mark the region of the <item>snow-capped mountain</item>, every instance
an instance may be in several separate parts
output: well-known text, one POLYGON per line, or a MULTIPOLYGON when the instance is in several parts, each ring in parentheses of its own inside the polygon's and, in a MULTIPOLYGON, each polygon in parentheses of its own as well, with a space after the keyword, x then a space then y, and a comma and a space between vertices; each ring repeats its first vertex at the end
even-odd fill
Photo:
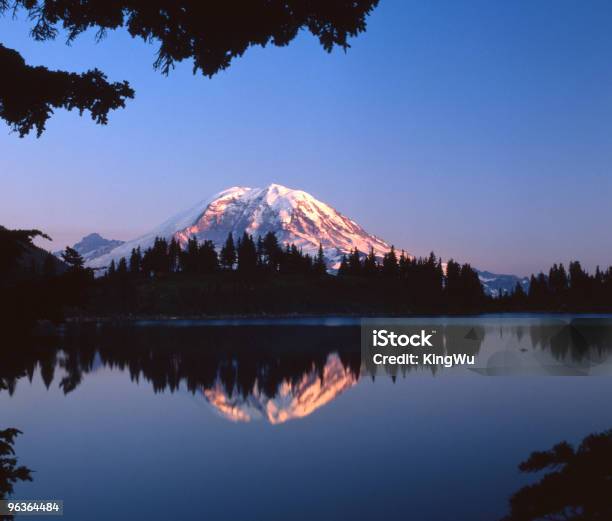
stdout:
POLYGON ((191 208, 169 219, 147 234, 122 244, 104 254, 88 259, 87 265, 91 267, 103 267, 122 257, 128 258, 132 249, 139 246, 144 249, 152 245, 156 236, 168 239, 174 237, 184 246, 190 237, 195 236, 199 241, 211 240, 220 248, 230 232, 237 238, 245 232, 254 236, 263 236, 268 232, 274 232, 281 243, 293 243, 305 253, 316 254, 320 243, 330 268, 337 266, 342 255, 356 248, 366 254, 372 247, 377 256, 382 257, 391 247, 385 241, 367 232, 354 221, 304 191, 291 189, 278 184, 272 184, 264 188, 233 187, 223 191, 191 208))
MULTIPOLYGON (((157 236, 170 240, 173 236, 184 246, 191 237, 196 237, 198 241, 211 240, 220 249, 230 232, 237 238, 245 232, 256 237, 263 236, 268 232, 274 232, 281 243, 292 243, 307 253, 315 255, 321 242, 329 269, 337 268, 342 255, 350 253, 355 247, 365 255, 372 247, 377 257, 381 258, 391 248, 387 242, 367 232, 354 221, 304 191, 291 189, 278 184, 272 184, 264 188, 233 187, 223 191, 172 217, 143 236, 126 242, 106 240, 97 234, 90 234, 74 246, 83 255, 89 267, 99 268, 108 266, 113 259, 116 263, 122 256, 128 259, 133 248, 139 247, 143 250, 151 246, 157 236)), ((512 292, 518 281, 526 291, 530 280, 512 275, 502 275, 477 270, 486 293, 496 297, 500 291, 512 292)))

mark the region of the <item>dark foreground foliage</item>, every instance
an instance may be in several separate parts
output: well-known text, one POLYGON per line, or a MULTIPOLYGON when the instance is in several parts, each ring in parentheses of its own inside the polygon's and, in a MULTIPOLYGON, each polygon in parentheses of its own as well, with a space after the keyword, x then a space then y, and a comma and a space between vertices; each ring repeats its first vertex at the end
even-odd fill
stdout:
MULTIPOLYGON (((5 499, 13 493, 15 483, 22 481, 32 481, 31 470, 26 467, 18 465, 18 461, 14 449, 14 444, 15 438, 22 432, 13 428, 0 430, 0 499, 5 499)), ((12 516, 0 516, 0 519, 12 519, 12 516)))
POLYGON ((597 434, 593 434, 585 438, 578 447, 574 448, 566 442, 559 443, 550 450, 542 452, 533 452, 527 460, 520 464, 519 469, 523 472, 529 473, 546 472, 537 483, 523 487, 510 498, 510 514, 502 521, 536 521, 540 520, 561 521, 606 521, 612 519, 612 430, 597 434))
MULTIPOLYGON (((157 45, 157 58, 153 65, 167 75, 175 63, 190 60, 193 64, 193 71, 209 76, 229 67, 232 60, 243 55, 249 47, 270 45, 287 46, 303 29, 316 36, 324 49, 329 52, 336 46, 346 50, 349 46, 348 39, 366 30, 366 17, 377 4, 378 0, 230 0, 214 2, 196 0, 118 1, 80 0, 0 0, 0 14, 25 12, 33 24, 31 36, 38 41, 54 39, 63 29, 70 44, 83 32, 93 28, 100 40, 108 30, 125 29, 131 36, 157 45)), ((0 116, 22 137, 35 128, 40 137, 48 119, 57 108, 90 112, 96 123, 106 124, 109 111, 123 107, 126 100, 134 96, 134 92, 127 82, 109 82, 104 74, 95 68, 83 73, 50 70, 43 66, 34 67, 27 64, 19 53, 0 44, 0 116)))
POLYGON ((0 118, 5 120, 11 128, 23 137, 35 128, 38 137, 43 133, 47 121, 56 109, 77 110, 81 115, 88 110, 95 123, 106 124, 108 120, 108 113, 112 110, 124 107, 127 99, 134 97, 134 92, 127 82, 110 83, 102 72, 96 68, 80 74, 58 70, 50 70, 44 66, 29 66, 18 52, 0 44, 0 69, 3 79, 0 83, 0 118))

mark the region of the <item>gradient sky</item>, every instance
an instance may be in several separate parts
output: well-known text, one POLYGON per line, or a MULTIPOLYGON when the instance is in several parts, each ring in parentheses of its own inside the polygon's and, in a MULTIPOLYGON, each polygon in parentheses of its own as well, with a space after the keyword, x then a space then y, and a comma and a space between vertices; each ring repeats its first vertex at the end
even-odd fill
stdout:
POLYGON ((231 185, 262 186, 274 182, 311 192, 386 240, 419 256, 433 251, 492 271, 522 274, 549 268, 550 263, 578 258, 589 268, 612 263, 612 3, 607 0, 586 2, 550 0, 512 2, 383 0, 368 20, 368 31, 353 41, 350 51, 326 54, 311 35, 305 32, 287 48, 254 48, 212 79, 192 75, 190 63, 180 64, 167 78, 152 69, 156 49, 118 30, 97 45, 91 32, 67 47, 63 39, 42 44, 29 39, 26 17, 0 19, 0 42, 21 52, 29 63, 79 71, 98 66, 113 80, 129 80, 137 94, 124 110, 112 112, 108 127, 96 125, 86 116, 60 111, 50 120, 42 137, 17 138, 0 120, 0 223, 9 227, 40 227, 55 238, 49 249, 58 249, 95 230, 110 238, 129 239, 149 230, 171 215, 231 185))

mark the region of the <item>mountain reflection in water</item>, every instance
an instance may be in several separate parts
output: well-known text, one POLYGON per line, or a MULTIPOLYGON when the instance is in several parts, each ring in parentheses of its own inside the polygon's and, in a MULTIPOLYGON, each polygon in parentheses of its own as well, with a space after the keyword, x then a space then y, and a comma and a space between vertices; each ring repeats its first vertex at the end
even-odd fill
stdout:
MULTIPOLYGON (((588 433, 603 433, 612 426, 612 414, 604 399, 612 390, 611 378, 490 378, 490 374, 607 374, 612 343, 610 326, 584 317, 517 316, 424 319, 439 331, 443 341, 434 348, 441 355, 467 350, 478 358, 480 367, 399 367, 369 370, 360 357, 361 332, 356 321, 325 326, 292 319, 292 324, 197 323, 99 324, 71 325, 51 336, 34 338, 4 333, 0 345, 0 431, 13 426, 23 432, 8 457, 32 471, 33 481, 15 482, 14 498, 62 498, 67 506, 66 519, 93 521, 112 519, 301 519, 378 519, 381 514, 396 519, 475 520, 528 519, 531 511, 555 519, 610 519, 610 443, 579 443, 588 433), (536 449, 553 455, 522 468, 539 473, 525 476, 515 470, 536 449), (575 451, 553 449, 562 439, 575 451)), ((9 467, 3 482, 15 475, 9 467)))
MULTIPOLYGON (((237 423, 261 419, 273 424, 280 424, 293 419, 304 418, 352 387, 368 372, 361 362, 359 326, 246 325, 220 326, 191 325, 176 327, 161 324, 145 325, 82 324, 70 326, 59 336, 40 338, 25 338, 13 335, 5 339, 8 350, 0 368, 0 391, 17 392, 19 379, 31 379, 38 370, 47 388, 56 382, 65 394, 75 391, 86 376, 103 367, 128 373, 134 383, 143 380, 151 383, 155 392, 176 391, 182 387, 197 396, 202 396, 222 417, 237 423)), ((473 354, 480 355, 483 363, 501 358, 521 364, 536 362, 547 369, 555 362, 558 368, 548 374, 567 374, 568 368, 581 374, 608 360, 612 344, 609 323, 578 319, 570 323, 554 320, 524 324, 509 323, 500 327, 485 323, 468 327, 467 345, 473 354)), ((368 373, 373 378, 389 374, 393 379, 411 373, 437 374, 442 368, 415 368, 403 366, 368 373)), ((444 354, 457 349, 456 324, 439 327, 445 339, 454 338, 441 349, 444 354)), ((480 374, 492 374, 485 369, 480 374)))
POLYGON ((10 363, 0 366, 0 388, 15 394, 20 379, 31 379, 38 369, 47 388, 55 381, 66 394, 75 391, 86 377, 103 367, 128 372, 133 382, 144 380, 151 383, 155 392, 175 392, 182 386, 195 395, 202 396, 223 418, 241 422, 262 419, 275 424, 307 416, 358 382, 360 368, 359 329, 354 327, 278 326, 184 327, 148 326, 144 327, 86 324, 69 328, 64 335, 55 338, 16 340, 22 346, 11 353, 10 363))
POLYGON ((220 380, 210 389, 205 389, 204 394, 209 403, 218 410, 223 417, 232 421, 247 422, 256 419, 264 418, 272 424, 280 424, 292 419, 303 418, 331 401, 358 382, 358 376, 345 366, 336 353, 330 353, 320 373, 314 368, 305 374, 297 381, 286 379, 281 382, 274 395, 270 396, 260 389, 257 383, 247 396, 237 393, 230 393, 220 380))

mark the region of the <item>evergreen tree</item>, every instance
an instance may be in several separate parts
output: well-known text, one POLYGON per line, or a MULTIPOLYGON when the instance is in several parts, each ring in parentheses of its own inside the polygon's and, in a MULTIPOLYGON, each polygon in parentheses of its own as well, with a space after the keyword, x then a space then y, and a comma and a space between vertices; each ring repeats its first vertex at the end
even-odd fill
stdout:
POLYGON ((348 260, 348 266, 349 274, 353 276, 357 276, 361 275, 362 267, 360 257, 360 253, 356 247, 351 253, 348 260))
POLYGON ((596 286, 600 286, 603 282, 603 275, 600 269, 599 265, 597 265, 594 277, 594 281, 596 285, 596 286))
POLYGON ((79 271, 83 269, 84 265, 84 260, 82 256, 74 249, 70 247, 66 247, 64 251, 61 255, 62 259, 68 266, 70 270, 75 271, 79 271))
POLYGON ((180 266, 181 271, 192 274, 196 272, 198 268, 198 264, 199 248, 197 240, 195 236, 191 236, 188 240, 187 246, 185 250, 181 252, 179 256, 180 266))
POLYGON ((283 256, 283 252, 278 242, 276 235, 272 232, 268 232, 264 237, 262 243, 262 247, 265 265, 272 271, 278 271, 280 268, 280 264, 283 256))
POLYGON ((179 270, 180 262, 181 247, 176 239, 173 236, 168 246, 168 268, 170 272, 175 272, 179 270))
POLYGON ((429 256, 423 264, 423 268, 424 286, 423 284, 424 297, 429 306, 434 306, 439 303, 442 297, 444 284, 444 277, 441 259, 438 259, 433 251, 432 251, 429 256))
POLYGON ((579 261, 574 261, 569 264, 569 282, 571 297, 574 303, 578 305, 587 302, 590 296, 589 285, 590 287, 588 274, 584 271, 579 261))
POLYGON ((390 251, 383 256, 382 271, 383 275, 390 278, 397 276, 398 272, 398 261, 397 256, 395 252, 394 246, 392 244, 390 251))
POLYGON ((265 263, 264 257, 265 258, 264 252, 263 241, 262 236, 258 236, 256 247, 257 261, 257 267, 260 268, 264 267, 265 263))
POLYGON ((238 270, 244 273, 252 273, 256 270, 257 264, 257 253, 255 244, 252 236, 244 232, 238 243, 237 250, 237 254, 238 270))
POLYGON ((153 273, 152 250, 152 248, 147 248, 144 252, 142 257, 141 268, 142 272, 146 277, 150 277, 153 273))
POLYGON ((156 237, 153 246, 145 251, 142 258, 142 271, 148 276, 168 273, 170 270, 170 258, 168 254, 168 244, 166 240, 161 237, 156 237))
POLYGON ((443 258, 439 257, 437 263, 436 268, 436 281, 438 289, 438 295, 442 295, 444 287, 444 283, 445 277, 442 259, 443 258))
POLYGON ((283 256, 282 267, 282 272, 285 273, 292 274, 305 273, 308 267, 307 262, 302 253, 294 244, 289 244, 283 256))
POLYGON ((314 273, 314 261, 313 257, 309 254, 304 254, 300 250, 300 256, 301 254, 302 261, 301 265, 302 269, 301 271, 303 275, 308 275, 314 273))
POLYGON ((110 264, 107 270, 107 276, 110 278, 114 277, 116 273, 116 267, 114 259, 112 259, 110 264))
POLYGON ((286 242, 284 250, 281 250, 280 260, 279 265, 279 272, 284 274, 288 273, 292 273, 294 268, 293 264, 292 245, 286 242))
POLYGON ((214 244, 211 240, 205 240, 200 246, 198 252, 198 264, 200 272, 208 274, 213 273, 219 269, 219 261, 217 253, 215 249, 214 244))
POLYGON ((220 261, 222 267, 228 270, 231 270, 236 262, 237 259, 236 250, 231 232, 228 235, 228 236, 224 245, 221 250, 220 261))
POLYGON ((116 274, 118 276, 123 276, 127 275, 128 271, 127 261, 126 261, 125 257, 121 257, 117 265, 116 274))
POLYGON ((512 299, 517 303, 521 303, 525 302, 527 296, 522 286, 518 281, 515 286, 514 291, 512 295, 512 299))
POLYGON ((140 247, 132 249, 130 257, 129 266, 129 270, 131 274, 135 275, 141 272, 142 266, 142 257, 140 247))
POLYGON ((349 270, 348 261, 346 255, 343 254, 337 275, 340 277, 346 276, 348 274, 349 270))
POLYGON ((532 304, 533 304, 536 296, 537 290, 537 280, 534 274, 531 274, 529 283, 528 296, 528 297, 532 304))
POLYGON ((564 294, 568 287, 568 278, 564 267, 562 263, 558 265, 555 262, 549 271, 548 282, 551 293, 556 296, 560 296, 564 294))
POLYGON ((405 278, 409 263, 408 264, 408 259, 406 255, 404 250, 402 248, 401 253, 398 262, 398 273, 400 277, 400 278, 405 279, 405 278))
POLYGON ((542 273, 540 273, 536 276, 532 275, 530 281, 529 294, 528 294, 530 303, 538 309, 545 308, 549 303, 549 299, 548 278, 542 273))
POLYGON ((484 292, 480 280, 476 271, 471 268, 470 264, 466 263, 461 266, 461 270, 462 304, 471 307, 475 307, 480 304, 484 296, 484 292))
POLYGON ((313 270, 316 274, 321 276, 326 274, 327 271, 325 258, 323 248, 320 242, 315 262, 314 260, 313 270))
POLYGON ((452 259, 449 259, 446 269, 445 286, 445 293, 449 300, 453 302, 459 298, 461 293, 461 268, 459 264, 452 259))
POLYGON ((375 276, 377 272, 378 266, 374 250, 371 246, 370 251, 364 260, 363 267, 363 274, 367 277, 371 277, 375 276))

